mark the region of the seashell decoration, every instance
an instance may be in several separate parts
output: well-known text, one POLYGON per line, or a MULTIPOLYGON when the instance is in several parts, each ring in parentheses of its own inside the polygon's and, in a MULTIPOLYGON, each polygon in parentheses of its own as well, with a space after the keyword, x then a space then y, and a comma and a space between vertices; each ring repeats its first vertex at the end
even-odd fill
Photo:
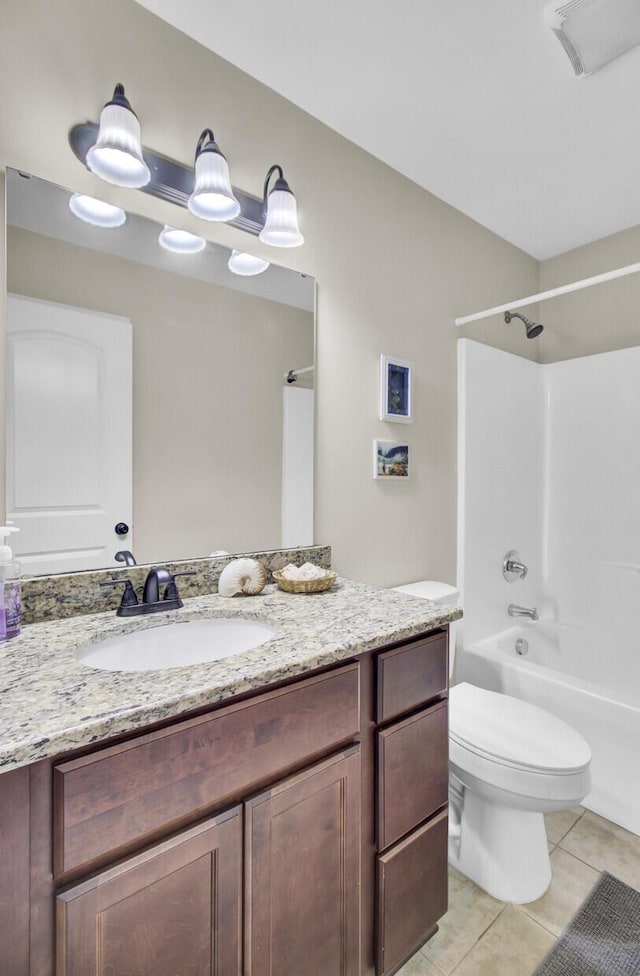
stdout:
POLYGON ((263 565, 255 559, 246 558, 232 560, 221 572, 218 583, 218 592, 221 597, 232 597, 239 593, 254 595, 260 593, 266 585, 267 579, 267 574, 263 565))

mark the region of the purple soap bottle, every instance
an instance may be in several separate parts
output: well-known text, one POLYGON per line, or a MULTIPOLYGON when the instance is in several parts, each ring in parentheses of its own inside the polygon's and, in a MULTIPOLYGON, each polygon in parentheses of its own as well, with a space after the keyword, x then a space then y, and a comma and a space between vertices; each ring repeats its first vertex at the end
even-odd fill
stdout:
POLYGON ((6 543, 6 537, 20 530, 14 526, 0 526, 0 578, 0 640, 10 639, 17 636, 20 632, 22 608, 21 603, 20 574, 21 570, 19 564, 13 557, 12 549, 6 543))

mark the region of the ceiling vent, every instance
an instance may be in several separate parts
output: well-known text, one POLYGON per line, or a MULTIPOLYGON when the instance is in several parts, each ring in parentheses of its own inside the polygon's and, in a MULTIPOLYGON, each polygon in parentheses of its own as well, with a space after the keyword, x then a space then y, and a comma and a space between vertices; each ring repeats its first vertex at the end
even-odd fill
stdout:
POLYGON ((636 0, 569 0, 561 4, 557 1, 545 7, 545 19, 564 47, 577 76, 588 76, 634 47, 640 45, 640 3, 636 0))

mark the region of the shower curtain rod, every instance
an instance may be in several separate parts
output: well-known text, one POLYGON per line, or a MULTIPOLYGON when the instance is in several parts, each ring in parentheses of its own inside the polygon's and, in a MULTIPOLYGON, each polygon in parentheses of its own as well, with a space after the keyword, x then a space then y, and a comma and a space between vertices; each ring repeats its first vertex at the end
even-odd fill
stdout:
POLYGON ((640 263, 636 263, 548 290, 528 297, 507 303, 473 314, 456 318, 455 323, 457 327, 492 316, 506 311, 510 311, 558 296, 580 290, 611 280, 640 272, 640 263))
POLYGON ((312 365, 307 367, 296 369, 292 369, 288 371, 288 373, 283 374, 283 378, 289 383, 295 382, 297 376, 314 370, 316 368, 312 365))

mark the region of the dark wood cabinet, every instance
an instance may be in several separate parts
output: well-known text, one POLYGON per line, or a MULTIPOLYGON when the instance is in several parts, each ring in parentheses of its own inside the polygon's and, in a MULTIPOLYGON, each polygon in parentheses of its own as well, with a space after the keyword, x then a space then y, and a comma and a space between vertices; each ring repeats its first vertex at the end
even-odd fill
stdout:
POLYGON ((442 701, 430 708, 425 709, 377 733, 378 778, 377 799, 377 850, 383 850, 397 841, 448 802, 448 727, 446 702, 442 701))
POLYGON ((428 637, 381 653, 376 660, 377 721, 381 723, 376 732, 376 802, 375 806, 376 838, 376 976, 392 976, 437 929, 437 922, 447 910, 448 746, 448 636, 446 632, 438 632, 428 637))
POLYGON ((29 770, 27 766, 0 775, 0 971, 8 976, 24 976, 29 973, 29 852, 30 848, 29 827, 29 770))
POLYGON ((352 660, 136 734, 0 775, 0 968, 3 976, 282 976, 391 976, 432 933, 446 908, 447 694, 447 633, 442 629, 352 660))
POLYGON ((376 719, 380 724, 448 692, 448 632, 439 630, 429 636, 406 643, 379 654, 377 658, 377 702, 376 719))
POLYGON ((358 746, 283 782, 246 803, 245 976, 270 976, 274 974, 305 976, 359 976, 360 757, 358 746))
POLYGON ((57 944, 55 976, 175 976, 179 973, 200 976, 241 976, 242 834, 241 807, 236 807, 59 893, 56 899, 57 944))
POLYGON ((262 782, 274 781, 289 769, 356 737, 360 726, 358 664, 351 664, 215 710, 210 714, 187 720, 54 766, 55 873, 57 878, 92 861, 103 861, 142 844, 160 830, 167 832, 187 817, 192 819, 243 797, 262 782))
POLYGON ((437 922, 447 910, 447 814, 446 809, 380 857, 377 862, 378 884, 378 934, 377 975, 384 976, 394 973, 437 929, 437 922))

